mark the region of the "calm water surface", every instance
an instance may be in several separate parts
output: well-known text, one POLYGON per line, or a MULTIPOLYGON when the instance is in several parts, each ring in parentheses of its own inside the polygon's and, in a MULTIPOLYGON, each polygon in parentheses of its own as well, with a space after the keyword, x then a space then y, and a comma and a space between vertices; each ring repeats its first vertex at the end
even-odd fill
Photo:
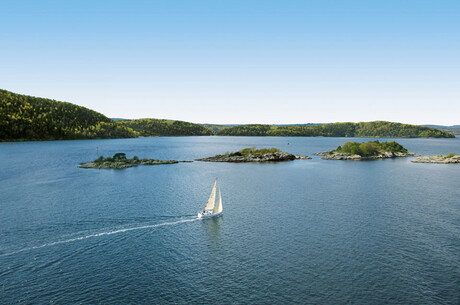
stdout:
MULTIPOLYGON (((277 147, 292 153, 311 155, 315 152, 330 150, 350 139, 337 138, 203 137, 179 137, 112 140, 0 143, 0 303, 57 303, 152 304, 156 303, 247 304, 460 304, 460 165, 415 164, 406 159, 363 162, 322 160, 318 158, 271 164, 234 164, 197 162, 114 170, 78 169, 78 163, 120 152, 149 158, 187 160, 238 150, 245 147, 277 147), (196 211, 203 208, 216 176, 222 189, 224 216, 218 219, 196 220, 196 211)), ((422 154, 460 152, 460 139, 397 139, 410 150, 422 154)))

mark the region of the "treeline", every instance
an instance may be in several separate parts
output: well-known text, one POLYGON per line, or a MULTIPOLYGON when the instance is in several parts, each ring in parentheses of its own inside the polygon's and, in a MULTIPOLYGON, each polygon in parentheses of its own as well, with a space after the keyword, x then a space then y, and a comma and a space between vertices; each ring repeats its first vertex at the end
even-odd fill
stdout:
POLYGON ((117 121, 117 124, 130 128, 137 132, 141 136, 146 136, 144 137, 153 136, 206 136, 215 134, 210 130, 200 125, 188 122, 178 121, 159 119, 139 119, 135 120, 127 120, 117 121))
POLYGON ((385 137, 406 138, 415 137, 438 138, 449 138, 456 137, 452 134, 438 129, 419 126, 381 121, 358 123, 339 123, 316 125, 265 125, 261 124, 241 125, 234 126, 230 125, 196 124, 188 122, 158 119, 146 119, 114 121, 95 111, 69 103, 17 94, 0 89, 0 141, 29 140, 89 139, 100 138, 127 138, 141 136, 207 136, 211 135, 234 136, 297 136, 310 137, 314 136, 333 137, 385 137))
POLYGON ((251 124, 247 125, 238 125, 236 126, 223 129, 217 132, 217 135, 224 136, 272 136, 271 132, 270 132, 273 127, 274 129, 274 126, 259 124, 251 124))
POLYGON ((383 137, 406 138, 424 137, 425 138, 452 138, 456 136, 437 129, 420 126, 382 121, 376 121, 374 122, 346 123, 336 123, 319 125, 305 126, 296 125, 282 126, 257 124, 236 126, 223 129, 216 134, 226 136, 297 136, 310 137, 315 136, 320 137, 383 137))
POLYGON ((0 90, 0 140, 6 141, 19 140, 48 140, 71 139, 114 138, 128 138, 137 136, 133 130, 117 124, 105 116, 95 111, 69 103, 17 94, 4 90, 0 90))

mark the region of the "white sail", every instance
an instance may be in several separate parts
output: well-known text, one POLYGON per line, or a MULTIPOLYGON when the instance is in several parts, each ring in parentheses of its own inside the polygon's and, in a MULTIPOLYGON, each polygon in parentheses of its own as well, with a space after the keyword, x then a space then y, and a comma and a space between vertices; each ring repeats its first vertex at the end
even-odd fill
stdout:
POLYGON ((215 206, 214 205, 213 213, 218 213, 222 212, 223 208, 222 203, 221 192, 219 187, 219 193, 218 200, 215 206))
POLYGON ((216 192, 217 179, 216 179, 213 187, 209 198, 207 203, 205 207, 205 210, 210 210, 214 209, 215 204, 216 192))

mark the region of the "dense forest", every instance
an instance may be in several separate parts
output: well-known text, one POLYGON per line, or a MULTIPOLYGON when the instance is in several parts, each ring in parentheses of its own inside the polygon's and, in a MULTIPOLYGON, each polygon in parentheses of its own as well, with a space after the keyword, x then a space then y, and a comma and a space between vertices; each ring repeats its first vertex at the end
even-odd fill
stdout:
POLYGON ((303 136, 308 137, 312 136, 335 137, 383 137, 406 138, 420 137, 431 138, 452 138, 456 136, 437 129, 413 125, 380 121, 373 122, 347 123, 335 123, 329 124, 304 126, 298 125, 290 125, 282 126, 257 124, 247 125, 240 125, 220 130, 217 134, 225 136, 303 136))
POLYGON ((224 129, 232 127, 237 126, 236 124, 223 125, 213 124, 198 124, 201 126, 205 127, 205 128, 210 130, 213 134, 217 134, 220 131, 224 129))
POLYGON ((297 136, 352 137, 392 137, 399 138, 403 137, 452 138, 453 134, 434 128, 382 121, 354 123, 339 123, 315 125, 311 124, 295 125, 265 125, 261 124, 237 125, 196 124, 188 122, 158 119, 119 120, 115 121, 95 111, 66 102, 61 102, 49 99, 22 95, 0 89, 0 141, 31 140, 85 139, 104 138, 127 138, 141 136, 206 136, 211 135, 234 136, 297 136))
POLYGON ((137 136, 133 130, 117 124, 105 116, 92 110, 66 102, 60 102, 49 99, 40 98, 17 94, 4 90, 0 90, 0 140, 4 141, 21 140, 47 140, 70 139, 113 138, 124 138, 137 136))
POLYGON ((128 127, 132 129, 137 132, 141 136, 200 136, 213 135, 214 133, 210 130, 200 125, 188 122, 178 121, 159 119, 138 119, 136 120, 127 120, 117 121, 117 123, 123 126, 128 127))

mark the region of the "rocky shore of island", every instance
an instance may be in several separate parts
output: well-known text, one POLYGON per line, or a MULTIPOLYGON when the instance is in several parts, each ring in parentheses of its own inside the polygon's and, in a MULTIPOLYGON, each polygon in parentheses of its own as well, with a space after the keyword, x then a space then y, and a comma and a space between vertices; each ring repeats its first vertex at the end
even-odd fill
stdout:
POLYGON ((91 162, 86 162, 79 165, 80 168, 84 168, 103 169, 122 169, 139 166, 140 165, 154 165, 171 164, 175 164, 181 162, 191 162, 189 161, 163 160, 151 159, 146 158, 140 159, 135 155, 132 159, 128 159, 124 153, 116 153, 113 157, 109 157, 105 158, 102 156, 95 160, 91 162))
MULTIPOLYGON (((311 159, 311 157, 304 155, 294 155, 275 148, 265 149, 246 148, 237 152, 229 153, 206 158, 196 159, 196 161, 217 162, 270 162, 289 161, 297 159, 311 159)), ((139 166, 140 165, 152 165, 173 164, 185 162, 194 162, 192 161, 162 160, 145 158, 140 159, 136 156, 130 159, 126 157, 126 153, 117 153, 112 157, 105 158, 102 156, 95 160, 90 162, 80 163, 78 167, 88 169, 122 169, 139 166)))
POLYGON ((270 162, 291 161, 297 159, 311 159, 311 157, 304 155, 294 155, 280 150, 276 148, 267 148, 257 149, 254 147, 250 148, 246 148, 236 152, 229 153, 222 155, 218 155, 211 157, 196 159, 196 161, 215 162, 230 162, 234 163, 257 162, 270 162))
POLYGON ((424 163, 445 164, 456 164, 460 163, 460 155, 453 153, 449 155, 445 155, 425 156, 421 156, 412 160, 411 161, 411 162, 418 163, 424 163))
POLYGON ((411 157, 418 156, 417 154, 410 152, 402 153, 404 152, 384 152, 380 154, 376 155, 367 156, 363 156, 356 154, 352 154, 339 152, 329 151, 330 152, 325 152, 313 153, 316 155, 322 156, 322 160, 352 160, 357 161, 374 160, 391 158, 406 157, 411 157))
POLYGON ((308 159, 312 159, 312 158, 306 155, 295 155, 295 159, 305 160, 308 159))

